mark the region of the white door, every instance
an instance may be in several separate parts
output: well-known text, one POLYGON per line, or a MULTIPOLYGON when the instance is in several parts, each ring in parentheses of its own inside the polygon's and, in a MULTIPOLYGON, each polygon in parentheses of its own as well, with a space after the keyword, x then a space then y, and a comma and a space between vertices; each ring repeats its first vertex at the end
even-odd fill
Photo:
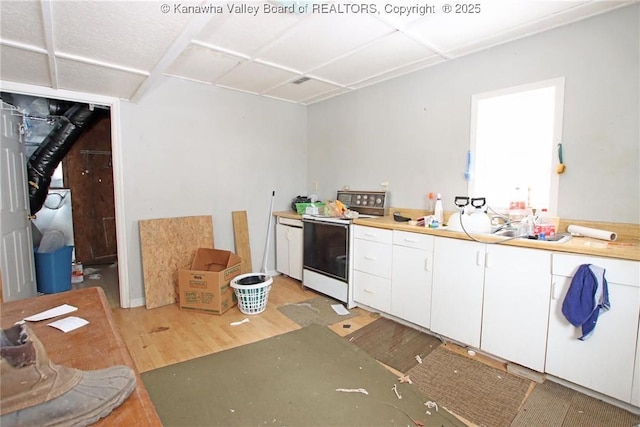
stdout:
POLYGON ((431 318, 431 330, 448 338, 476 348, 480 347, 484 277, 485 244, 449 238, 434 238, 434 249, 432 297, 431 318))
POLYGON ((551 254, 547 251, 498 245, 490 245, 487 249, 484 292, 483 317, 480 348, 492 354, 540 372, 544 371, 547 338, 547 332, 551 286, 551 254))
POLYGON ((1 152, 0 165, 0 247, 1 251, 0 260, 0 268, 2 276, 2 293, 4 302, 31 297, 36 295, 33 246, 29 216, 29 203, 27 194, 26 159, 20 129, 23 116, 14 114, 11 106, 2 102, 0 125, 0 148, 1 152))
POLYGON ((391 310, 392 315, 430 329, 431 311, 432 273, 433 253, 422 249, 393 245, 392 281, 391 310))
POLYGON ((290 257, 289 252, 289 244, 287 232, 289 227, 285 225, 280 224, 276 224, 276 270, 281 273, 286 275, 290 275, 290 271, 289 260, 290 257))
POLYGON ((302 228, 294 227, 289 227, 288 233, 289 247, 289 276, 298 280, 302 280, 303 260, 303 232, 302 228))
POLYGON ((572 280, 570 277, 553 276, 553 292, 550 313, 546 365, 546 372, 628 403, 632 399, 633 373, 635 360, 640 294, 640 288, 608 282, 608 287, 611 310, 600 314, 592 335, 583 341, 578 340, 582 330, 571 325, 562 314, 562 305, 572 280))

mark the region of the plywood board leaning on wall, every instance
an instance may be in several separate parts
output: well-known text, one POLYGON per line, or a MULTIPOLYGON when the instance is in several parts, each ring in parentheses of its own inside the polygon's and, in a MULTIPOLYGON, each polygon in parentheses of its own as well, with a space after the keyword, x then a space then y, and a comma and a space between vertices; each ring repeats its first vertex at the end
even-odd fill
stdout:
POLYGON ((242 261, 241 270, 241 274, 251 273, 252 271, 251 249, 250 248, 249 235, 246 211, 234 211, 232 214, 234 233, 235 246, 236 254, 241 257, 242 261))
POLYGON ((149 309, 175 303, 177 299, 178 272, 181 268, 190 267, 194 255, 197 248, 214 248, 212 216, 193 216, 186 217, 144 220, 139 221, 139 226, 146 306, 149 309))

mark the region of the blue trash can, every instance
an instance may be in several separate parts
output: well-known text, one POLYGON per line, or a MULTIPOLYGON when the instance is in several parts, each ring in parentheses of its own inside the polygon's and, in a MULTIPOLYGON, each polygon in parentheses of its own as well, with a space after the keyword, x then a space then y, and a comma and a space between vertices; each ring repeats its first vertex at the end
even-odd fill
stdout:
POLYGON ((37 291, 45 294, 52 294, 71 290, 72 256, 73 246, 66 246, 52 252, 42 253, 38 253, 36 247, 35 258, 36 277, 37 291))

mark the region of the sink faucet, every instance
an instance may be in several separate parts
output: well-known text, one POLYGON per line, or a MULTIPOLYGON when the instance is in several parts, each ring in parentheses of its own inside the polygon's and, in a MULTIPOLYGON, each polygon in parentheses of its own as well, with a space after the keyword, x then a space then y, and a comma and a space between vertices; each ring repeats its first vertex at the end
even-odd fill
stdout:
POLYGON ((492 232, 495 233, 501 231, 501 230, 515 228, 513 224, 515 222, 519 222, 517 221, 512 220, 505 216, 500 214, 498 214, 491 217, 491 221, 492 225, 498 225, 498 227, 492 232), (502 224, 498 224, 501 220, 502 224))

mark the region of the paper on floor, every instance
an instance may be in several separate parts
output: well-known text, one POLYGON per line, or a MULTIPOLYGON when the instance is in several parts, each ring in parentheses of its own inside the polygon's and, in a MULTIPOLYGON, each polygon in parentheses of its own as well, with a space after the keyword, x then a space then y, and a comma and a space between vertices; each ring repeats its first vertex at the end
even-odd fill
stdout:
POLYGON ((348 315, 351 313, 341 304, 333 304, 331 306, 335 312, 339 315, 348 315))
POLYGON ((44 320, 52 318, 72 312, 77 310, 77 307, 72 306, 67 304, 64 304, 59 306, 25 318, 24 320, 33 322, 38 321, 44 320))
POLYGON ((48 325, 58 329, 66 333, 79 328, 89 323, 87 320, 74 316, 70 316, 63 319, 58 320, 48 324, 48 325))

